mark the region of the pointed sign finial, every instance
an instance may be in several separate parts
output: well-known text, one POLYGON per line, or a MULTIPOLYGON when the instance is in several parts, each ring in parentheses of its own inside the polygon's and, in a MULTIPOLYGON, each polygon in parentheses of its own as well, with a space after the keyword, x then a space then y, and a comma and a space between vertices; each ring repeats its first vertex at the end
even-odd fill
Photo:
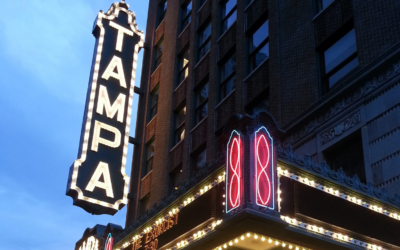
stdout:
POLYGON ((129 9, 129 5, 127 4, 125 0, 121 0, 121 2, 119 4, 120 7, 124 8, 129 9))

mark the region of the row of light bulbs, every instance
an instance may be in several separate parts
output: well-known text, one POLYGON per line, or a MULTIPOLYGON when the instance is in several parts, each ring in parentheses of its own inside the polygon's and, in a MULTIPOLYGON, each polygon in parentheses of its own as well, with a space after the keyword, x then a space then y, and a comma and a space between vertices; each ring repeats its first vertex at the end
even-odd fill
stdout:
POLYGON ((249 232, 247 233, 216 248, 213 250, 221 250, 226 249, 230 246, 232 246, 238 243, 243 240, 251 238, 252 235, 255 240, 259 240, 263 242, 268 242, 268 244, 273 244, 277 246, 281 246, 285 248, 296 250, 309 250, 309 249, 302 247, 289 243, 268 237, 263 236, 255 234, 249 232))
POLYGON ((192 236, 187 239, 181 241, 171 248, 167 249, 168 250, 176 250, 181 249, 187 246, 195 241, 200 239, 204 237, 214 230, 216 226, 220 225, 222 222, 222 220, 219 220, 212 223, 206 228, 202 230, 200 230, 192 236))
MULTIPOLYGON (((332 188, 327 187, 315 182, 314 180, 309 180, 308 178, 304 178, 302 177, 289 172, 288 170, 284 170, 283 171, 281 167, 278 167, 278 175, 282 175, 302 183, 330 194, 341 198, 374 211, 387 216, 393 218, 397 220, 400 220, 400 216, 396 213, 385 210, 382 207, 375 205, 370 204, 360 199, 355 198, 357 197, 352 197, 332 188)), ((280 201, 280 197, 278 200, 280 201)))
MULTIPOLYGON (((131 111, 133 103, 132 98, 129 98, 129 106, 126 121, 126 133, 124 141, 124 147, 123 151, 121 172, 124 176, 125 183, 123 199, 113 204, 87 197, 84 197, 82 192, 76 185, 78 174, 78 170, 82 163, 82 162, 86 161, 89 135, 93 113, 95 94, 96 90, 101 58, 101 54, 103 49, 105 31, 102 24, 101 19, 104 18, 111 20, 118 16, 118 12, 123 9, 116 6, 115 13, 108 17, 103 12, 99 13, 97 24, 101 29, 97 51, 96 59, 89 105, 88 106, 88 119, 86 120, 84 140, 82 153, 80 159, 76 160, 74 164, 74 167, 71 187, 78 191, 78 199, 83 200, 106 207, 113 208, 118 210, 119 204, 127 204, 127 196, 129 189, 129 177, 125 174, 128 146, 130 124, 131 122, 131 111)), ((141 31, 139 35, 141 39, 138 46, 135 46, 135 50, 131 80, 130 96, 133 97, 135 79, 139 46, 142 47, 144 46, 144 35, 141 31)), ((133 26, 134 30, 138 31, 136 21, 128 13, 129 23, 133 23, 133 26)), ((110 8, 107 13, 107 15, 111 14, 112 9, 110 8)), ((127 12, 134 15, 134 13, 130 11, 127 12)))
POLYGON ((172 216, 178 213, 181 210, 178 208, 174 208, 169 211, 167 215, 164 216, 164 218, 160 218, 154 222, 152 226, 151 227, 147 227, 144 229, 143 229, 142 233, 134 235, 131 240, 124 243, 123 244, 121 249, 124 248, 128 247, 130 245, 135 242, 147 233, 151 231, 155 226, 157 226, 169 218, 169 216, 172 216))
POLYGON ((298 221, 295 219, 285 216, 281 216, 281 219, 285 221, 294 226, 302 228, 312 232, 315 233, 321 234, 331 238, 335 240, 343 241, 351 244, 359 246, 364 247, 367 249, 376 250, 387 250, 387 249, 371 244, 352 238, 348 237, 350 236, 339 234, 341 233, 336 233, 318 226, 309 224, 304 222, 298 221))
MULTIPOLYGON (((181 209, 189 204, 197 198, 204 194, 212 188, 221 182, 225 180, 225 171, 224 173, 218 176, 216 180, 215 180, 210 184, 206 185, 200 189, 199 190, 195 195, 184 200, 178 208, 171 209, 168 213, 168 214, 163 217, 165 218, 160 218, 155 221, 152 225, 151 227, 146 227, 141 233, 134 236, 128 241, 122 244, 122 248, 126 248, 140 238, 146 233, 151 231, 154 227, 158 225, 167 219, 168 219, 168 216, 171 216, 179 212, 180 210, 181 209)), ((221 221, 212 223, 216 225, 216 223, 221 223, 221 221)), ((213 230, 215 226, 211 225, 213 230)))

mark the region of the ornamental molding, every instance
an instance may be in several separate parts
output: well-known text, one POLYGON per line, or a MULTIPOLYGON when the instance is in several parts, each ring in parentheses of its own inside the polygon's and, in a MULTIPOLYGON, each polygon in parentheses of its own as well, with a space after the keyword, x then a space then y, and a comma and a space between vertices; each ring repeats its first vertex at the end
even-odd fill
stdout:
POLYGON ((374 168, 379 166, 386 161, 391 159, 400 155, 400 150, 398 151, 397 151, 385 157, 378 161, 371 164, 371 167, 374 168))
POLYGON ((368 181, 367 184, 362 183, 357 175, 351 177, 347 176, 341 168, 336 171, 332 169, 328 166, 326 162, 320 164, 314 163, 309 155, 305 155, 302 157, 294 153, 293 149, 290 145, 284 149, 280 146, 277 147, 277 153, 280 160, 286 161, 290 162, 295 163, 295 166, 306 171, 314 174, 330 181, 337 183, 342 186, 344 186, 381 201, 395 206, 400 208, 400 196, 396 194, 390 196, 385 188, 375 188, 373 184, 368 181))
POLYGON ((325 132, 321 134, 321 141, 322 145, 323 145, 336 138, 337 137, 341 136, 342 134, 350 129, 359 123, 360 123, 361 119, 360 115, 360 111, 359 111, 334 126, 325 132))
POLYGON ((286 143, 292 142, 296 142, 313 132, 324 123, 326 122, 356 102, 360 100, 394 77, 400 75, 400 61, 398 61, 384 71, 381 71, 379 75, 374 77, 359 87, 351 93, 346 95, 338 101, 333 105, 323 110, 319 116, 313 118, 305 125, 300 129, 295 132, 285 139, 286 143))
POLYGON ((400 132, 400 127, 398 127, 386 133, 370 142, 369 145, 371 146, 387 138, 388 138, 397 133, 400 132))
POLYGON ((398 176, 397 176, 391 179, 376 186, 378 188, 382 188, 389 185, 393 184, 398 181, 400 180, 400 175, 398 176))

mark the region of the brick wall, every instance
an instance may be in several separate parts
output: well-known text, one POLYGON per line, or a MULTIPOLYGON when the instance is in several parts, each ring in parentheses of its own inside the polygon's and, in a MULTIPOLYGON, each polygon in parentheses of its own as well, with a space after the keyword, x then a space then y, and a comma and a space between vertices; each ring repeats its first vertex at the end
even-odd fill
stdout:
POLYGON ((207 141, 207 118, 206 118, 198 124, 191 132, 191 152, 193 152, 197 150, 200 146, 204 145, 207 141))
POLYGON ((329 38, 342 27, 345 23, 349 22, 352 18, 352 14, 351 1, 345 0, 336 0, 315 18, 314 22, 315 26, 316 46, 320 45, 329 38))
MULTIPOLYGON (((246 114, 245 107, 264 98, 270 101, 270 111, 280 127, 288 128, 288 138, 304 129, 298 124, 311 124, 326 106, 323 98, 330 98, 331 103, 347 97, 346 86, 333 95, 324 96, 320 95, 320 69, 318 55, 331 41, 332 36, 345 25, 353 21, 356 32, 358 54, 361 70, 377 60, 387 51, 400 42, 400 3, 396 0, 379 1, 367 0, 336 0, 316 17, 312 1, 286 0, 259 0, 247 1, 237 0, 237 20, 223 35, 221 31, 221 12, 219 0, 207 0, 199 11, 198 0, 193 0, 192 21, 181 33, 181 1, 169 0, 166 17, 160 25, 156 26, 158 0, 150 0, 149 16, 146 33, 146 49, 144 55, 141 84, 146 93, 139 100, 136 137, 142 141, 142 146, 135 146, 130 191, 127 219, 131 220, 136 213, 140 194, 139 179, 141 169, 145 166, 145 143, 155 135, 156 145, 153 165, 152 184, 148 196, 148 204, 159 203, 167 192, 170 171, 181 164, 184 178, 188 178, 192 172, 190 154, 207 143, 207 163, 214 162, 221 153, 217 137, 223 136, 227 123, 232 116, 246 114), (248 69, 248 45, 247 36, 266 16, 269 21, 269 58, 257 69, 249 75, 248 69), (219 97, 219 66, 234 50, 236 54, 236 90, 220 103, 219 97), (205 80, 209 81, 208 116, 194 129, 197 124, 194 119, 195 105, 193 90, 205 80), (185 140, 172 150, 174 138, 174 111, 181 103, 186 103, 185 140), (209 21, 211 22, 211 44, 209 53, 203 58, 197 58, 198 38, 198 29, 209 21), (181 86, 177 87, 177 57, 186 48, 190 49, 189 62, 189 76, 181 86), (159 98, 157 118, 147 125, 149 113, 149 93, 159 83, 159 98), (153 72, 154 46, 163 37, 164 50, 160 67, 153 72), (311 107, 314 111, 307 115, 304 113, 311 107)), ((304 136, 304 141, 308 138, 317 138, 315 133, 304 136)), ((316 152, 317 158, 323 154, 314 148, 309 152, 316 152)), ((318 147, 316 142, 309 145, 318 147)), ((366 71, 360 71, 363 77, 366 71)))

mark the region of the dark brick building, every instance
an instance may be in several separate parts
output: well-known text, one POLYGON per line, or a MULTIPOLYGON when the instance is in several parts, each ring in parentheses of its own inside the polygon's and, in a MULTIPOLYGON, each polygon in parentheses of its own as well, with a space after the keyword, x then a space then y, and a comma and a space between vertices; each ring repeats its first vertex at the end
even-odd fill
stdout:
POLYGON ((114 249, 284 249, 400 249, 400 242, 396 236, 400 223, 400 200, 397 194, 400 189, 400 2, 396 0, 251 0, 150 0, 146 35, 141 84, 144 94, 140 98, 125 231, 116 238, 114 249), (253 198, 254 193, 253 144, 257 129, 264 126, 273 138, 272 158, 277 180, 272 186, 277 199, 267 208, 261 208, 253 198), (238 131, 241 139, 242 158, 240 206, 227 212, 226 165, 232 131, 238 131))

